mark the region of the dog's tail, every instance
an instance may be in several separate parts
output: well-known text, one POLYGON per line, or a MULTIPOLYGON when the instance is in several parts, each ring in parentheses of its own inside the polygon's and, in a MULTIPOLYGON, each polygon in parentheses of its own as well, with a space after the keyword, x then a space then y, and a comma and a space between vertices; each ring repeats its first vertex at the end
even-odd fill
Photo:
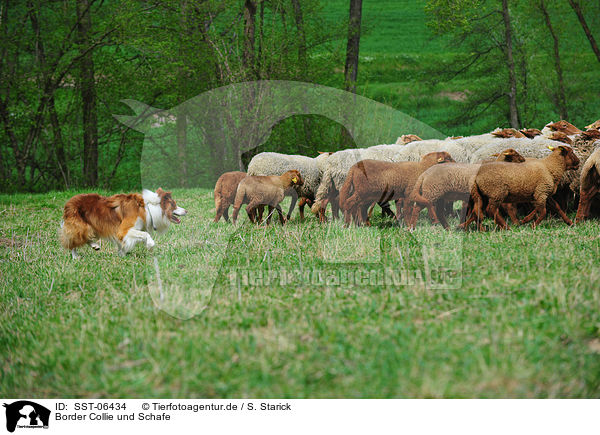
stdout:
POLYGON ((93 231, 89 224, 82 219, 78 209, 74 204, 67 202, 64 209, 63 217, 59 231, 59 239, 62 246, 66 249, 70 250, 83 245, 89 240, 93 238, 93 231))

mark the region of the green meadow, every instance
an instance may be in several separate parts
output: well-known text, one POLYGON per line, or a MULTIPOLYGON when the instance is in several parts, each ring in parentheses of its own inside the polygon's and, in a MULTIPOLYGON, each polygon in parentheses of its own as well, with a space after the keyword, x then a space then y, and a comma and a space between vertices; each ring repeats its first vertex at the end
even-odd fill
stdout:
POLYGON ((358 397, 599 397, 600 393, 600 273, 598 266, 599 224, 594 220, 571 228, 551 219, 533 231, 528 225, 500 233, 488 222, 488 232, 457 233, 430 225, 424 212, 414 234, 377 216, 372 228, 343 228, 338 221, 320 225, 312 215, 301 223, 296 212, 289 224, 253 227, 243 212, 236 227, 224 222, 213 224, 214 206, 210 190, 175 190, 175 199, 190 212, 180 224, 158 238, 153 253, 140 246, 123 259, 112 244, 103 243, 100 253, 86 247, 77 262, 58 244, 57 235, 63 203, 75 192, 0 196, 0 314, 1 394, 6 397, 358 397), (426 278, 436 262, 450 258, 455 273, 441 278, 441 287, 426 278), (425 246, 434 256, 423 256, 425 246))

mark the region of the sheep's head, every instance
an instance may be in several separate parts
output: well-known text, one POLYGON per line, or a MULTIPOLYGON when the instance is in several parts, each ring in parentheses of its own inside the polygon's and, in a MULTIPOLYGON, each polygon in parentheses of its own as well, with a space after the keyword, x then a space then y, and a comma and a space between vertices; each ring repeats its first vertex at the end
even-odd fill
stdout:
POLYGON ((421 162, 428 166, 449 162, 455 162, 454 160, 448 152, 443 151, 441 152, 435 152, 429 153, 425 155, 421 158, 421 162))
POLYGON ((302 186, 304 182, 299 171, 295 170, 291 170, 287 172, 287 174, 290 180, 292 186, 302 186))
POLYGON ((580 161, 573 151, 573 149, 569 146, 561 145, 557 147, 547 146, 552 152, 554 154, 560 154, 564 160, 566 165, 566 170, 577 169, 579 165, 580 161))
POLYGON ((511 128, 505 128, 507 129, 496 130, 491 133, 493 135, 497 137, 506 138, 514 137, 517 138, 522 138, 526 136, 521 132, 515 129, 511 128))
POLYGON ((573 144, 572 140, 566 134, 562 132, 557 131, 552 133, 553 134, 549 137, 552 141, 553 140, 565 143, 569 145, 573 144))
POLYGON ((600 120, 598 120, 593 123, 585 127, 587 129, 600 129, 600 120))
POLYGON ((561 132, 567 135, 572 135, 579 134, 583 132, 572 124, 564 120, 562 120, 557 122, 548 124, 547 127, 556 132, 561 132))
POLYGON ((519 154, 515 149, 509 148, 497 155, 497 160, 500 161, 511 162, 516 163, 520 163, 525 161, 525 158, 519 154))
POLYGON ((588 130, 581 133, 581 136, 586 139, 588 140, 595 139, 600 139, 600 130, 596 129, 588 129, 588 130))
POLYGON ((414 134, 408 134, 406 135, 402 135, 400 138, 400 143, 403 144, 407 144, 416 141, 422 141, 422 139, 418 136, 414 134))
POLYGON ((542 133, 539 129, 531 128, 529 129, 521 129, 520 132, 526 137, 531 139, 535 137, 536 136, 543 134, 542 133))

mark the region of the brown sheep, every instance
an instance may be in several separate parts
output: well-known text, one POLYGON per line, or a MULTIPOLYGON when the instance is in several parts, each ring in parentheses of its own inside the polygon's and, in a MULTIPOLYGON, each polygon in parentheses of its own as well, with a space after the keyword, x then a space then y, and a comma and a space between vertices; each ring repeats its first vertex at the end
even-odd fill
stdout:
POLYGON ((561 132, 567 135, 571 135, 580 134, 582 131, 578 128, 572 124, 564 120, 562 120, 557 122, 548 124, 544 127, 555 132, 561 132))
POLYGON ((252 223, 256 223, 260 222, 256 218, 256 211, 257 207, 266 205, 269 206, 269 218, 266 219, 268 224, 270 220, 270 215, 273 209, 277 209, 281 223, 285 224, 285 219, 282 212, 280 204, 284 199, 286 190, 294 186, 303 186, 303 180, 299 171, 295 170, 290 170, 279 176, 248 176, 240 181, 236 194, 232 218, 234 224, 236 223, 239 211, 243 204, 248 204, 246 210, 252 223))
MULTIPOLYGON (((496 162, 482 165, 476 176, 471 192, 474 204, 474 213, 481 222, 483 218, 483 211, 487 202, 497 225, 503 229, 508 229, 508 226, 498 211, 499 205, 506 202, 513 203, 531 202, 535 208, 521 223, 526 223, 534 219, 537 213, 537 218, 533 225, 537 226, 546 216, 546 202, 555 210, 569 226, 573 224, 555 200, 551 197, 556 191, 558 184, 566 170, 578 168, 579 160, 571 147, 562 145, 555 148, 549 147, 552 151, 550 155, 542 159, 526 161, 518 165, 504 162, 496 162)), ((474 219, 472 218, 465 223, 465 227, 474 219)), ((477 227, 482 228, 479 222, 477 227)))
POLYGON ((537 136, 542 135, 542 133, 539 129, 531 128, 529 129, 521 129, 520 132, 526 137, 532 139, 537 136))
POLYGON ((586 219, 589 215, 594 196, 600 191, 600 149, 598 149, 589 157, 583 166, 581 173, 579 206, 577 211, 575 223, 579 223, 586 219))
POLYGON ((503 138, 507 138, 511 137, 518 138, 522 138, 526 137, 522 132, 513 128, 507 128, 505 129, 499 129, 492 132, 491 133, 493 136, 503 138))
POLYGON ((584 139, 589 140, 595 140, 600 139, 600 130, 596 129, 589 129, 581 133, 581 135, 584 139))
MULTIPOLYGON (((409 227, 415 228, 419 213, 423 207, 427 207, 430 219, 434 224, 440 222, 445 229, 449 227, 443 212, 438 215, 439 206, 448 201, 463 201, 463 215, 468 214, 466 208, 472 184, 481 165, 474 164, 448 163, 448 164, 432 166, 420 175, 410 197, 410 205, 413 207, 409 227)), ((517 163, 521 163, 526 160, 513 148, 502 151, 494 161, 501 161, 517 163)), ((515 210, 511 207, 507 209, 512 220, 516 220, 515 210)))
POLYGON ((600 129, 600 120, 598 120, 593 123, 585 127, 587 129, 600 129))
POLYGON ((549 139, 565 143, 569 145, 573 145, 573 141, 566 133, 558 131, 554 131, 549 137, 549 139))
POLYGON ((214 199, 216 211, 214 222, 218 222, 223 215, 225 221, 229 221, 229 217, 228 212, 229 208, 234 202, 238 186, 241 180, 245 178, 247 174, 245 172, 235 171, 227 172, 220 176, 216 183, 214 191, 214 199))
POLYGON ((396 201, 397 213, 395 218, 399 221, 401 217, 400 210, 402 200, 404 204, 404 218, 407 223, 410 215, 408 208, 408 198, 419 175, 433 165, 454 161, 448 152, 433 152, 423 156, 419 162, 390 162, 371 160, 363 160, 352 166, 340 191, 340 202, 345 214, 345 220, 348 225, 353 217, 357 224, 364 224, 367 220, 367 213, 370 206, 377 202, 386 202, 392 200, 396 201))

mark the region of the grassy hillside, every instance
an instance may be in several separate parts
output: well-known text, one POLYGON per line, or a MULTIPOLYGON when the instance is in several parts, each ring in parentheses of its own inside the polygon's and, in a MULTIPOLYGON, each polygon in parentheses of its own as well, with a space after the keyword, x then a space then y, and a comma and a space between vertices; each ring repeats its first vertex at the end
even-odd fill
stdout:
POLYGON ((74 263, 56 240, 62 205, 73 192, 41 195, 0 196, 0 316, 1 392, 8 397, 509 397, 600 397, 600 274, 597 267, 599 222, 595 221, 569 229, 560 221, 548 221, 534 231, 528 226, 505 232, 453 234, 422 221, 414 235, 376 219, 374 228, 344 229, 337 223, 319 226, 313 218, 301 225, 296 215, 288 226, 251 227, 244 216, 237 231, 228 223, 211 224, 213 202, 209 190, 178 190, 174 195, 190 212, 182 224, 159 239, 153 255, 140 246, 124 259, 117 257, 115 247, 105 244, 100 252, 82 248, 82 258, 74 263), (369 275, 387 269, 428 272, 421 252, 424 245, 442 248, 453 242, 463 281, 459 288, 432 288, 415 273, 413 283, 380 283, 369 275), (212 294, 205 294, 193 284, 218 271, 212 294), (182 317, 208 303, 206 310, 188 321, 175 318, 158 309, 156 304, 182 317), (297 273, 295 279, 280 281, 281 272, 297 273), (156 287, 159 264, 163 299, 156 287), (358 281, 347 280, 358 272, 365 272, 358 281))
MULTIPOLYGON (((388 104, 450 135, 467 135, 483 133, 500 126, 507 126, 506 116, 494 109, 481 113, 472 123, 455 125, 450 122, 464 111, 466 96, 483 91, 490 85, 477 69, 451 79, 444 73, 460 69, 460 65, 451 67, 451 62, 458 55, 466 53, 466 48, 451 43, 450 35, 436 36, 426 24, 429 18, 424 9, 426 1, 386 0, 363 2, 363 18, 364 32, 360 43, 359 91, 364 95, 388 104)), ((567 89, 570 120, 581 127, 600 118, 600 101, 596 98, 600 90, 600 66, 594 56, 573 12, 569 8, 554 8, 549 9, 559 33, 567 89)), ((558 114, 549 96, 555 76, 550 57, 549 36, 543 34, 542 22, 537 22, 534 14, 524 22, 515 12, 513 26, 539 32, 540 43, 533 42, 528 55, 530 74, 538 76, 539 84, 530 76, 528 104, 532 107, 524 120, 527 126, 540 128, 548 122, 558 119, 558 114)), ((347 20, 348 2, 344 0, 333 0, 324 3, 323 16, 335 23, 347 20)), ((595 20, 592 13, 589 20, 595 20)))

